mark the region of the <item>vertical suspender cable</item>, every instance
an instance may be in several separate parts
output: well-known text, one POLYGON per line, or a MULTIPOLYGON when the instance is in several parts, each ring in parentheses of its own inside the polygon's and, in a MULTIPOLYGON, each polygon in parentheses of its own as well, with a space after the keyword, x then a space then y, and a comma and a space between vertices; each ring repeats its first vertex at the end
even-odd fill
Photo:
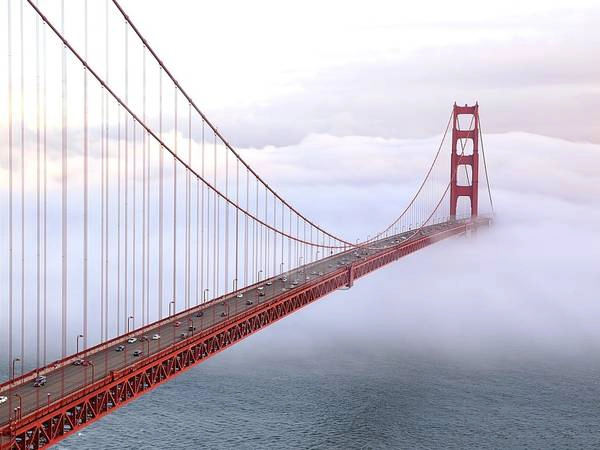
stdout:
MULTIPOLYGON (((145 253, 146 257, 145 261, 146 273, 145 287, 146 297, 146 324, 150 322, 150 216, 151 218, 150 211, 150 184, 151 186, 150 169, 151 165, 150 160, 150 140, 148 136, 147 130, 144 130, 144 139, 146 151, 145 193, 146 192, 145 218, 146 224, 145 253)), ((144 45, 144 57, 143 61, 144 79, 144 111, 146 111, 146 48, 144 45)))
POLYGON ((40 277, 41 269, 41 259, 40 248, 41 234, 40 211, 41 207, 40 200, 40 171, 41 167, 40 116, 40 59, 39 50, 40 42, 39 33, 40 19, 36 17, 36 75, 36 367, 41 367, 40 349, 41 347, 41 281, 40 277))
MULTIPOLYGON (((177 162, 175 158, 173 158, 173 263, 172 286, 172 301, 174 302, 173 313, 175 313, 177 307, 176 294, 176 281, 177 259, 177 162)), ((177 103, 178 91, 177 86, 175 86, 174 97, 174 151, 177 156, 177 146, 178 140, 177 135, 178 131, 177 116, 177 103)))
MULTIPOLYGON (((66 59, 66 44, 63 43, 62 48, 62 129, 61 150, 62 154, 61 167, 62 193, 62 280, 61 287, 62 295, 62 318, 61 322, 62 326, 62 357, 64 358, 67 354, 67 343, 66 339, 67 335, 67 284, 68 280, 67 273, 67 265, 68 261, 67 248, 67 235, 68 231, 67 216, 67 122, 67 82, 66 59)), ((64 36, 64 0, 61 0, 61 31, 64 36)))
POLYGON ((23 369, 26 357, 25 352, 25 198, 24 194, 25 190, 24 186, 25 172, 25 135, 24 130, 25 124, 24 109, 25 111, 24 96, 24 35, 23 12, 24 2, 21 0, 20 7, 20 74, 21 78, 20 82, 21 118, 20 123, 21 167, 21 312, 21 373, 23 373, 23 369))
POLYGON ((43 189, 43 207, 44 211, 43 220, 43 304, 43 362, 45 366, 47 362, 47 272, 47 104, 46 99, 47 95, 47 78, 46 39, 46 25, 44 21, 43 33, 42 37, 43 41, 43 71, 44 75, 43 88, 43 142, 44 164, 43 189))
MULTIPOLYGON (((159 253, 158 286, 158 320, 162 319, 163 291, 163 260, 164 234, 163 211, 164 202, 163 197, 164 162, 164 154, 162 144, 160 144, 159 149, 159 253)), ((162 66, 159 69, 159 135, 162 143, 162 66)))
MULTIPOLYGON (((273 235, 273 275, 274 277, 277 273, 277 233, 274 232, 273 235)), ((276 229, 276 226, 277 200, 275 196, 273 196, 273 225, 276 229)))
MULTIPOLYGON (((83 337, 83 346, 87 349, 88 335, 88 97, 87 74, 87 69, 84 65, 83 69, 84 81, 84 97, 83 101, 84 115, 84 128, 83 139, 84 161, 84 190, 83 194, 84 198, 83 239, 83 337)), ((85 50, 84 52, 86 60, 88 56, 88 35, 87 30, 88 22, 88 0, 84 0, 84 42, 85 50)))
POLYGON ((104 88, 102 89, 101 108, 101 216, 100 227, 101 231, 100 252, 100 329, 101 342, 105 341, 106 337, 104 334, 105 327, 104 320, 105 322, 104 301, 105 297, 104 288, 104 277, 105 279, 104 266, 105 236, 105 215, 106 201, 105 197, 106 173, 105 167, 106 159, 106 142, 108 138, 105 132, 105 108, 107 108, 108 98, 103 95, 104 88))
MULTIPOLYGON (((190 290, 191 280, 190 282, 191 247, 190 243, 191 237, 190 229, 191 225, 191 213, 190 209, 191 205, 190 200, 190 174, 189 170, 186 170, 186 295, 185 299, 186 305, 186 309, 190 307, 190 290)), ((191 104, 188 103, 188 164, 192 167, 191 152, 191 104)))
MULTIPOLYGON (((129 286, 129 264, 128 260, 129 252, 129 245, 128 241, 129 235, 128 223, 129 213, 128 205, 129 201, 129 166, 129 155, 128 151, 129 147, 128 122, 128 112, 124 111, 125 150, 125 159, 124 192, 125 196, 124 221, 124 290, 124 324, 126 331, 129 327, 129 306, 128 302, 129 286)), ((125 20, 124 36, 125 46, 124 51, 125 55, 124 68, 125 72, 124 76, 125 90, 125 104, 128 104, 128 22, 125 20)))
MULTIPOLYGON (((225 221, 224 250, 225 248, 224 257, 224 293, 228 292, 229 285, 228 284, 228 268, 229 258, 228 260, 229 252, 229 203, 225 203, 225 221)), ((225 196, 229 199, 229 178, 228 157, 229 151, 225 149, 225 196)))
POLYGON ((195 304, 198 305, 199 301, 199 295, 201 295, 202 272, 200 264, 201 264, 202 258, 201 254, 202 244, 200 240, 200 182, 198 178, 196 178, 196 246, 196 279, 195 304))
MULTIPOLYGON (((208 256, 208 245, 204 246, 204 230, 205 226, 204 215, 205 189, 204 183, 202 183, 201 194, 201 223, 200 250, 201 270, 200 269, 201 278, 201 290, 200 294, 204 301, 204 290, 208 283, 208 275, 206 278, 206 286, 205 283, 205 279, 204 272, 208 270, 208 264, 204 265, 204 250, 206 246, 208 256)), ((202 141, 201 148, 201 169, 202 177, 204 180, 205 172, 205 124, 203 119, 202 123, 201 136, 202 141)))
MULTIPOLYGON (((210 189, 207 189, 206 196, 207 204, 206 213, 207 211, 206 228, 207 228, 206 233, 206 286, 205 291, 210 291, 211 281, 211 275, 210 268, 211 270, 210 258, 211 250, 210 246, 211 226, 211 202, 212 194, 210 189)), ((203 122, 203 156, 204 154, 204 124, 203 122)), ((214 281, 212 285, 214 292, 214 281)), ((216 269, 212 266, 213 271, 216 269)))
MULTIPOLYGON (((244 284, 246 287, 249 283, 248 274, 248 256, 249 258, 248 249, 249 239, 248 232, 248 216, 249 215, 245 214, 245 224, 244 239, 245 243, 244 258, 244 284)), ((245 204, 246 210, 250 211, 249 206, 249 170, 250 169, 246 168, 246 200, 245 204)))
MULTIPOLYGON (((280 270, 283 274, 284 268, 284 250, 285 241, 284 236, 281 236, 281 257, 280 270)), ((285 231, 284 214, 285 210, 285 206, 282 202, 281 211, 281 227, 282 231, 285 231)))
POLYGON ((7 0, 7 28, 8 56, 7 66, 8 74, 8 134, 9 168, 9 253, 8 258, 9 274, 9 278, 8 333, 8 368, 7 373, 11 373, 11 367, 13 359, 13 124, 12 101, 12 15, 11 6, 12 0, 7 0))
MULTIPOLYGON (((235 228, 235 235, 236 233, 235 242, 235 276, 236 284, 235 288, 238 289, 239 279, 239 268, 238 264, 239 260, 239 208, 236 207, 235 228)), ((236 159, 236 205, 239 207, 239 160, 236 159)))
MULTIPOLYGON (((147 260, 146 245, 146 241, 147 237, 146 232, 147 223, 146 218, 146 203, 147 199, 146 195, 147 181, 146 175, 147 157, 147 152, 146 143, 147 132, 142 128, 142 209, 142 298, 142 326, 146 325, 147 321, 147 299, 148 293, 146 289, 147 268, 146 264, 147 260)), ((146 124, 146 48, 144 44, 142 48, 142 96, 143 120, 146 124)))
POLYGON ((136 279, 137 270, 136 261, 136 256, 137 252, 136 245, 136 218, 137 214, 136 203, 137 168, 136 137, 136 120, 132 118, 132 188, 132 303, 133 329, 136 329, 136 302, 137 304, 136 279))
POLYGON ((105 238, 104 245, 104 272, 105 276, 104 281, 104 310, 105 314, 104 323, 104 333, 105 339, 109 339, 109 329, 108 325, 109 321, 109 272, 108 268, 109 248, 109 206, 111 203, 109 197, 109 176, 110 172, 109 137, 109 101, 108 94, 105 90, 104 94, 106 98, 105 101, 105 132, 105 154, 106 162, 104 166, 105 168, 105 183, 104 187, 105 191, 104 195, 106 206, 105 211, 104 234, 105 238))
POLYGON ((121 144, 121 106, 117 104, 117 175, 117 254, 117 309, 116 313, 117 317, 117 334, 121 334, 121 300, 122 296, 121 281, 121 233, 121 206, 122 198, 121 191, 122 171, 121 167, 122 163, 121 144))
MULTIPOLYGON (((253 274, 253 278, 254 282, 258 281, 257 279, 258 267, 259 263, 258 256, 259 249, 258 248, 258 225, 256 221, 257 220, 253 220, 254 242, 253 240, 254 248, 254 259, 253 274)), ((258 194, 259 186, 259 182, 257 178, 255 178, 256 182, 256 203, 255 216, 259 218, 259 192, 258 194)))
MULTIPOLYGON (((265 251, 264 266, 264 279, 268 278, 269 273, 268 272, 269 263, 270 257, 270 248, 269 229, 266 227, 264 227, 265 235, 265 247, 266 247, 265 251)), ((265 218, 264 222, 268 224, 268 191, 265 187, 265 218)))
MULTIPOLYGON (((218 295, 218 258, 217 225, 218 198, 215 190, 214 195, 214 199, 213 230, 213 259, 214 257, 213 266, 213 295, 215 299, 218 295)), ((216 189, 217 185, 217 155, 216 134, 215 132, 213 137, 214 145, 214 153, 213 157, 214 173, 214 178, 213 183, 216 189)))

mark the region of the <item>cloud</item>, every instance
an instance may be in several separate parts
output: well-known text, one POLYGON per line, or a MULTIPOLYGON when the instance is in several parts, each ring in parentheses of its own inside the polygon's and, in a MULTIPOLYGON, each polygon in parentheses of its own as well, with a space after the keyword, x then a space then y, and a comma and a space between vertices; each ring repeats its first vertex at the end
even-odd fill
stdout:
MULTIPOLYGON (((551 352, 571 355, 597 350, 600 334, 596 325, 600 287, 600 213, 598 177, 600 146, 520 133, 486 135, 485 145, 497 216, 493 227, 470 239, 456 238, 433 246, 360 280, 351 290, 337 292, 257 335, 233 353, 238 357, 271 358, 292 348, 301 355, 317 347, 327 352, 349 347, 361 352, 382 351, 414 351, 446 355, 491 357, 551 352)), ((280 192, 310 218, 350 239, 379 230, 400 212, 416 190, 440 139, 389 139, 360 136, 341 137, 312 134, 296 145, 241 150, 242 156, 280 192)), ((79 258, 80 211, 71 212, 72 262, 79 258)), ((99 217, 93 211, 92 266, 97 259, 99 217)), ((81 289, 72 271, 71 294, 77 296, 81 289)), ((480 195, 482 210, 486 210, 487 195, 482 181, 480 195)), ((440 158, 442 169, 439 176, 447 181, 447 168, 444 164, 445 149, 440 158)), ((57 297, 52 297, 51 315, 59 313, 57 297)), ((59 281, 58 265, 50 267, 50 276, 59 281)), ((73 302, 70 312, 77 323, 80 312, 73 302)), ((53 219, 49 234, 58 235, 57 221, 53 219)), ((59 211, 58 199, 51 198, 52 210, 59 211)), ((59 256, 58 239, 49 246, 59 256)), ((35 241, 27 240, 27 248, 33 252, 35 241)), ((58 284, 50 282, 50 289, 58 289, 58 284)), ((27 211, 27 217, 34 218, 33 211, 27 211)), ((32 237, 34 228, 25 230, 32 237)), ((6 218, 0 224, 5 229, 6 218)))
MULTIPOLYGON (((598 178, 600 165, 600 145, 574 143, 525 133, 508 133, 486 136, 487 155, 497 216, 493 226, 472 238, 458 238, 437 244, 360 280, 351 290, 337 292, 255 337, 235 358, 258 357, 271 361, 291 348, 303 355, 313 351, 334 353, 344 349, 360 352, 412 351, 462 358, 487 358, 553 355, 584 357, 600 348, 600 334, 596 322, 600 309, 600 211, 598 178)), ((314 190, 292 178, 296 198, 309 198, 302 206, 311 216, 324 217, 328 225, 351 223, 356 229, 372 225, 354 217, 369 215, 375 223, 395 206, 394 200, 415 186, 413 181, 391 175, 397 164, 416 171, 423 170, 414 158, 399 159, 389 149, 391 142, 383 139, 313 136, 295 146, 268 151, 279 154, 272 165, 256 164, 286 188, 279 160, 302 167, 301 175, 312 181, 321 169, 311 168, 313 141, 321 140, 326 154, 344 152, 347 165, 361 168, 344 176, 345 166, 327 165, 332 177, 323 176, 314 190), (354 140, 363 142, 363 153, 349 144, 354 140), (379 165, 387 163, 391 173, 380 172, 379 165), (371 209, 367 215, 364 211, 370 203, 371 209)), ((397 147, 423 148, 432 141, 396 142, 397 147)), ((480 201, 485 202, 485 193, 482 189, 480 201)))

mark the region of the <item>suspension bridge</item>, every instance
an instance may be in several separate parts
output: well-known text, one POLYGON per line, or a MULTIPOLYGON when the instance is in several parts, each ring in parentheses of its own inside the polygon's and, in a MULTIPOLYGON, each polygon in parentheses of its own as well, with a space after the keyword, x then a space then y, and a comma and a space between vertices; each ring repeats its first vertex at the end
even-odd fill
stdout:
POLYGON ((384 266, 446 238, 467 234, 491 223, 493 207, 487 172, 478 105, 454 105, 438 148, 432 150, 432 161, 404 210, 390 212, 390 223, 363 239, 348 240, 322 227, 292 206, 249 165, 201 111, 116 0, 78 1, 6 0, 0 15, 6 26, 3 36, 1 145, 2 194, 0 291, 1 343, 6 352, 6 378, 0 386, 0 449, 34 449, 51 446, 73 433, 270 324, 384 266), (490 211, 482 214, 478 196, 481 167, 490 211))

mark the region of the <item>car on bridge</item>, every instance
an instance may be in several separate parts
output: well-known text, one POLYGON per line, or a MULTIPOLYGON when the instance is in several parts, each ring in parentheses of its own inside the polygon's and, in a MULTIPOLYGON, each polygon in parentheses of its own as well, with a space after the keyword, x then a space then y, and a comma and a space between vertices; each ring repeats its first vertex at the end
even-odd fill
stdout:
POLYGON ((174 324, 175 327, 179 327, 181 324, 181 322, 180 321, 176 321, 174 324))
POLYGON ((251 300, 247 300, 246 302, 246 306, 247 304, 248 306, 253 304, 253 301, 251 300))
POLYGON ((134 344, 133 343, 137 342, 137 338, 136 337, 132 337, 130 338, 126 341, 130 344, 134 344))
POLYGON ((121 352, 125 350, 125 345, 117 345, 119 346, 115 347, 115 351, 117 352, 121 352))
POLYGON ((260 297, 264 297, 266 295, 265 292, 261 291, 259 291, 258 296, 260 297))
POLYGON ((142 355, 144 353, 140 350, 137 350, 133 352, 133 357, 138 357, 142 355))
POLYGON ((34 381, 33 386, 36 387, 40 387, 45 385, 47 381, 47 377, 42 375, 35 378, 34 381))
POLYGON ((140 336, 139 339, 140 342, 143 342, 148 341, 148 337, 144 335, 145 336, 140 336))
POLYGON ((195 316, 198 317, 203 317, 204 313, 203 311, 198 311, 200 312, 197 312, 195 316))
POLYGON ((152 340, 159 340, 160 338, 160 334, 155 334, 152 336, 152 340))
POLYGON ((4 396, 0 396, 0 405, 6 403, 8 399, 8 397, 4 396))
POLYGON ((239 298, 243 298, 243 293, 240 293, 235 297, 239 298))

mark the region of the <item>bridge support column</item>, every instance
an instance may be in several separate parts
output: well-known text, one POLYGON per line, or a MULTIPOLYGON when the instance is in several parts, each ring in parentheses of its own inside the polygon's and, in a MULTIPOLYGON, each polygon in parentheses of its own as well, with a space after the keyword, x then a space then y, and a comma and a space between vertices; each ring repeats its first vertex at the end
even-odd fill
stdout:
POLYGON ((456 220, 457 206, 459 197, 468 197, 470 200, 471 218, 478 215, 478 155, 479 133, 479 123, 478 104, 471 106, 458 106, 455 102, 453 109, 452 147, 451 164, 450 207, 450 215, 452 220, 456 220), (473 117, 470 121, 472 128, 460 130, 459 121, 459 115, 465 115, 473 117), (467 185, 459 184, 459 170, 466 171, 466 167, 460 166, 471 166, 471 176, 469 177, 467 171, 467 185), (469 147, 469 142, 472 142, 472 152, 464 153, 469 147))

